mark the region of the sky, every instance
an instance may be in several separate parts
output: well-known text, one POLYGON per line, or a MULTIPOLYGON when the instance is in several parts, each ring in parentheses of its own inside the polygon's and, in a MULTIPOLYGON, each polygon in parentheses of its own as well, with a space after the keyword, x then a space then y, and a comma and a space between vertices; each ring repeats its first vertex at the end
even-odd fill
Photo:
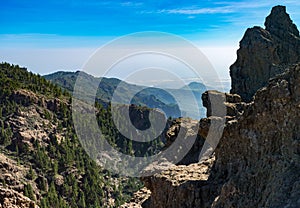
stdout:
POLYGON ((244 0, 240 1, 216 1, 210 0, 206 1, 192 0, 173 1, 169 0, 152 1, 146 0, 131 1, 111 0, 91 0, 87 1, 75 0, 53 0, 49 1, 31 0, 11 0, 1 1, 0 10, 0 61, 5 61, 27 67, 31 71, 42 74, 47 74, 59 70, 73 71, 81 69, 98 48, 116 39, 133 33, 147 31, 155 31, 167 33, 182 37, 198 47, 207 57, 212 64, 222 80, 229 80, 229 67, 235 60, 239 42, 248 27, 263 26, 265 18, 270 12, 272 7, 280 4, 287 6, 287 10, 296 25, 300 25, 299 0, 280 1, 276 0, 271 1, 267 0, 257 1, 244 0))

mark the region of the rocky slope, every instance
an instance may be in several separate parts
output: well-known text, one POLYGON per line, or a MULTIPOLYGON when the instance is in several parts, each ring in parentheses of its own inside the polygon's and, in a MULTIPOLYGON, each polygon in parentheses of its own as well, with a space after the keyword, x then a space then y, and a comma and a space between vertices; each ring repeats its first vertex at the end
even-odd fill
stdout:
POLYGON ((29 169, 23 166, 24 165, 19 165, 16 161, 9 158, 3 154, 0 153, 0 180, 2 184, 0 185, 0 208, 14 208, 23 207, 34 208, 38 207, 34 201, 23 195, 24 187, 24 183, 31 182, 25 177, 29 169), (4 182, 6 186, 1 186, 4 182))
POLYGON ((259 28, 248 29, 243 39, 237 62, 231 68, 233 87, 232 92, 240 93, 244 101, 250 101, 253 92, 254 97, 253 101, 248 103, 243 102, 239 96, 211 91, 206 92, 202 97, 204 106, 208 109, 207 118, 200 119, 198 135, 205 139, 212 121, 216 119, 226 119, 225 127, 221 137, 212 157, 195 164, 189 164, 185 166, 171 166, 167 169, 150 177, 142 178, 146 187, 151 191, 151 196, 136 206, 132 204, 127 207, 155 207, 159 208, 178 207, 217 208, 250 207, 280 207, 293 208, 300 207, 300 105, 300 64, 291 64, 297 61, 298 33, 285 11, 285 7, 278 6, 273 8, 271 14, 266 21, 266 30, 259 28), (227 108, 227 115, 222 115, 219 111, 213 110, 209 98, 223 100, 219 103, 227 108), (255 48, 242 46, 246 38, 249 43, 255 43, 255 48), (271 45, 276 52, 270 56, 270 47, 265 47, 267 42, 271 45), (241 63, 254 64, 254 68, 241 67, 241 63), (253 83, 255 75, 260 76, 261 82, 253 83), (287 45, 287 38, 294 38, 287 45), (249 36, 250 32, 258 36, 249 36), (245 77, 239 77, 243 71, 245 77), (256 59, 261 55, 263 59, 256 59), (278 58, 275 64, 274 57, 278 58))
MULTIPOLYGON (((72 121, 71 106, 71 95, 63 91, 57 86, 50 83, 40 76, 29 72, 24 68, 6 63, 0 63, 0 119, 0 207, 6 208, 17 207, 32 208, 38 206, 42 208, 93 207, 117 207, 125 201, 133 191, 141 187, 137 180, 113 175, 96 164, 87 154, 76 136, 72 121)), ((100 127, 110 132, 109 139, 117 137, 109 120, 111 116, 107 110, 98 105, 96 108, 99 115, 100 127)))
MULTIPOLYGON (((191 93, 197 98, 201 97, 201 94, 208 89, 204 84, 196 82, 192 82, 189 84, 177 89, 164 89, 131 84, 116 78, 98 78, 81 71, 73 72, 64 72, 62 71, 44 76, 46 79, 68 91, 72 92, 78 76, 82 76, 84 88, 87 92, 91 92, 99 86, 96 96, 96 100, 104 106, 107 107, 108 103, 112 101, 112 97, 114 96, 114 101, 118 103, 127 104, 131 103, 137 105, 146 106, 150 108, 158 108, 163 110, 167 116, 175 118, 187 116, 198 119, 204 116, 205 109, 204 109, 200 100, 193 102, 187 102, 190 98, 189 93, 191 93), (174 97, 175 97, 185 104, 182 106, 189 106, 184 110, 179 108, 178 104, 174 97), (129 97, 131 100, 127 101, 129 97)), ((87 95, 92 97, 94 95, 87 95)))
POLYGON ((256 26, 247 30, 240 43, 240 48, 237 53, 237 60, 230 68, 230 73, 232 81, 232 86, 231 93, 236 93, 240 95, 244 101, 251 101, 256 91, 267 84, 269 79, 277 74, 281 73, 290 65, 300 61, 300 40, 299 31, 286 12, 286 8, 283 6, 275 6, 272 10, 270 15, 266 18, 265 25, 265 29, 256 26))

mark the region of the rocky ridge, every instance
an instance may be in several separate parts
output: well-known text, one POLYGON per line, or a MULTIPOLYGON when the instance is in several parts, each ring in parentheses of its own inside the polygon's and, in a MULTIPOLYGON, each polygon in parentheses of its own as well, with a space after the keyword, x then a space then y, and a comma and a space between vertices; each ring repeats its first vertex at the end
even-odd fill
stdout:
POLYGON ((252 102, 241 116, 234 120, 227 122, 223 135, 215 152, 216 160, 215 164, 210 176, 211 180, 220 182, 216 194, 215 201, 212 207, 250 207, 289 207, 300 207, 300 193, 299 189, 300 181, 299 173, 300 167, 300 131, 299 127, 300 105, 300 65, 296 65, 289 68, 287 72, 272 79, 267 86, 256 92, 254 102, 252 102))
POLYGON ((207 199, 211 193, 210 192, 210 187, 207 181, 215 158, 213 157, 200 163, 195 163, 188 165, 171 165, 168 169, 163 171, 160 173, 150 177, 142 178, 142 180, 147 188, 151 191, 151 195, 142 205, 142 207, 154 207, 158 208, 171 207, 202 207, 207 206, 207 199))
POLYGON ((251 101, 253 96, 257 90, 267 85, 269 79, 280 73, 284 72, 287 67, 300 61, 300 40, 299 31, 286 12, 286 7, 282 6, 275 6, 272 10, 270 15, 266 18, 265 25, 265 29, 256 26, 247 30, 244 36, 240 42, 240 47, 237 53, 237 60, 230 68, 230 72, 232 83, 231 93, 235 93, 240 95, 244 101, 249 102, 251 101))
MULTIPOLYGON (((151 196, 135 206, 131 204, 127 207, 155 207, 159 208, 178 207, 217 208, 248 207, 280 207, 293 208, 300 207, 300 119, 300 64, 292 64, 298 61, 298 45, 299 34, 297 29, 290 19, 283 6, 273 7, 271 14, 266 18, 266 29, 255 27, 247 31, 241 43, 241 47, 238 52, 238 59, 231 69, 231 73, 233 86, 231 91, 242 96, 210 91, 204 93, 202 97, 203 103, 207 110, 207 118, 200 119, 198 136, 205 140, 212 121, 216 119, 225 119, 225 126, 221 137, 212 157, 194 164, 171 166, 167 169, 150 177, 142 178, 146 187, 151 191, 151 196), (219 99, 221 104, 228 110, 225 116, 217 110, 213 110, 210 98, 219 99), (255 76, 259 76, 258 81, 254 82, 255 76)), ((168 135, 174 135, 175 128, 171 129, 168 135)), ((198 151, 203 147, 200 145, 198 151)))
MULTIPOLYGON (((139 207, 228 207, 300 207, 300 180, 299 175, 300 165, 300 131, 299 127, 300 105, 300 65, 295 65, 285 73, 271 80, 268 86, 257 92, 254 101, 246 106, 243 113, 236 115, 227 121, 222 137, 215 151, 215 159, 185 166, 174 166, 167 170, 147 178, 143 178, 144 184, 151 192, 151 197, 139 207)), ((209 129, 210 121, 214 116, 200 120, 199 132, 205 139, 205 132, 209 129)))

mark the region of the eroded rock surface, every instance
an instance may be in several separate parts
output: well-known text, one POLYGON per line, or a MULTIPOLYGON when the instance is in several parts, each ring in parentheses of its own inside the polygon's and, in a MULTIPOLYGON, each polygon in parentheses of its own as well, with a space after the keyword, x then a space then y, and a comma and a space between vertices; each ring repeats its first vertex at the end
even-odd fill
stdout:
POLYGON ((185 145, 181 147, 181 151, 189 152, 176 164, 187 165, 193 163, 195 163, 199 161, 200 151, 204 143, 204 138, 203 138, 198 134, 197 130, 199 127, 199 121, 190 119, 188 118, 180 118, 173 121, 170 128, 169 129, 166 133, 166 143, 165 148, 169 148, 174 142, 177 138, 181 138, 181 139, 185 140, 185 142, 181 142, 185 144, 185 145))
MULTIPOLYGON (((233 87, 232 91, 241 95, 242 99, 237 95, 233 95, 212 91, 205 92, 202 97, 204 106, 208 109, 208 118, 200 119, 198 135, 207 140, 207 135, 213 121, 225 119, 225 127, 215 151, 214 158, 194 164, 179 166, 170 166, 165 170, 150 177, 142 178, 146 186, 151 192, 151 197, 143 203, 141 207, 175 207, 220 208, 247 207, 275 207, 296 208, 300 207, 300 78, 300 64, 291 64, 299 60, 299 33, 282 6, 273 7, 271 14, 266 20, 266 30, 256 27, 248 30, 241 43, 241 48, 238 53, 238 61, 230 68, 233 81, 233 87), (222 111, 212 109, 212 104, 208 97, 219 101, 227 111, 225 115, 222 111), (253 94, 253 101, 246 103, 240 101, 250 101, 253 94)), ((172 132, 176 132, 175 126, 172 132)))
POLYGON ((11 189, 4 188, 0 186, 0 208, 38 208, 38 207, 35 202, 26 197, 22 194, 15 191, 11 189))
POLYGON ((168 170, 163 171, 150 177, 142 178, 142 180, 147 188, 151 191, 151 197, 145 201, 142 205, 142 207, 149 208, 155 207, 155 208, 178 207, 200 207, 207 206, 207 199, 211 193, 207 182, 208 176, 214 160, 214 158, 211 158, 201 163, 197 163, 191 164, 187 166, 183 165, 173 165, 168 168, 168 170))
POLYGON ((299 173, 300 167, 300 82, 300 64, 292 67, 285 73, 271 80, 268 86, 260 90, 256 93, 254 102, 248 108, 242 116, 234 122, 228 122, 225 129, 223 136, 215 153, 217 159, 210 179, 221 182, 220 191, 212 207, 250 207, 289 207, 300 207, 300 177, 299 173))
POLYGON ((24 184, 31 182, 25 177, 29 169, 21 165, 17 164, 17 162, 0 153, 0 208, 18 208, 22 207, 27 208, 36 208, 38 207, 35 202, 24 195, 24 184))
POLYGON ((283 72, 287 67, 300 61, 300 42, 299 31, 286 12, 286 8, 283 6, 275 6, 272 10, 270 15, 266 18, 265 25, 265 29, 256 26, 247 30, 240 43, 240 48, 237 53, 237 60, 230 68, 230 73, 232 81, 232 86, 231 93, 235 93, 240 95, 244 101, 248 102, 251 101, 253 96, 257 90, 267 85, 269 79, 278 74, 283 72))
MULTIPOLYGON (((215 151, 215 158, 190 165, 168 166, 167 169, 150 177, 142 178, 146 186, 151 192, 151 197, 143 203, 141 207, 190 207, 209 208, 254 207, 289 207, 293 208, 300 207, 300 113, 300 64, 289 68, 286 72, 272 79, 267 86, 256 93, 254 101, 246 105, 242 113, 226 121, 223 134, 215 151)), ((203 128, 200 126, 199 134, 203 128)), ((213 119, 213 115, 207 119, 213 119)))

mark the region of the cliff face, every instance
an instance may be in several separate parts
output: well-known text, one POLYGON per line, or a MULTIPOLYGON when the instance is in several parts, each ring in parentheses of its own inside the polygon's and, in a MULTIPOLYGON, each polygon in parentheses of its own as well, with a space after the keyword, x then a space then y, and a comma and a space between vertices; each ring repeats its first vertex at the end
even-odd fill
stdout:
POLYGON ((299 32, 286 12, 286 8, 283 6, 275 6, 272 10, 270 15, 266 18, 265 25, 265 29, 258 27, 254 27, 247 30, 240 43, 240 48, 237 53, 237 60, 230 68, 230 73, 232 81, 232 86, 231 93, 236 93, 240 95, 244 101, 250 102, 253 96, 257 90, 267 85, 269 79, 277 74, 282 73, 289 65, 296 63, 300 60, 300 41, 299 32))
MULTIPOLYGON (((234 106, 243 106, 243 111, 238 113, 234 116, 228 116, 224 132, 216 149, 214 157, 196 164, 173 166, 159 174, 142 179, 145 185, 151 192, 151 197, 138 207, 155 207, 159 208, 172 207, 194 207, 201 208, 212 207, 216 208, 245 207, 300 207, 300 119, 300 64, 290 67, 287 72, 272 79, 267 86, 256 93, 254 102, 247 104, 240 103, 232 104, 234 106)), ((212 116, 201 120, 199 134, 205 138, 205 134, 208 130, 210 124, 209 120, 216 116, 212 116)), ((225 96, 220 92, 218 96, 225 96)))
POLYGON ((300 201, 300 127, 300 64, 292 67, 285 73, 271 80, 267 87, 260 90, 256 93, 254 102, 249 105, 242 116, 227 123, 223 136, 215 152, 216 160, 214 168, 211 174, 211 180, 221 182, 217 192, 219 192, 212 207, 250 207, 289 207, 300 207, 300 201))
POLYGON ((273 7, 271 14, 266 20, 266 30, 257 27, 247 30, 238 53, 238 60, 231 68, 233 83, 232 92, 240 93, 244 101, 250 101, 250 92, 255 94, 253 101, 248 103, 243 102, 239 96, 212 91, 205 92, 202 97, 204 106, 208 109, 207 114, 208 118, 200 119, 198 135, 205 139, 212 120, 220 116, 217 111, 212 111, 209 97, 221 97, 227 110, 225 127, 221 138, 213 156, 199 163, 169 167, 169 169, 150 177, 142 178, 146 186, 151 192, 151 196, 136 207, 186 207, 209 208, 258 207, 286 207, 293 208, 300 207, 300 79, 300 64, 291 64, 298 61, 299 33, 285 12, 285 7, 273 7), (255 76, 259 77, 256 83, 255 76), (251 55, 246 58, 245 54, 251 55), (242 73, 244 77, 239 77, 242 73))
POLYGON ((142 205, 142 207, 150 208, 181 207, 209 207, 209 200, 207 200, 212 193, 211 184, 208 183, 208 177, 214 161, 214 156, 201 163, 196 163, 188 165, 170 165, 168 169, 162 172, 151 177, 144 178, 142 179, 145 185, 151 192, 151 197, 146 201, 142 205))

